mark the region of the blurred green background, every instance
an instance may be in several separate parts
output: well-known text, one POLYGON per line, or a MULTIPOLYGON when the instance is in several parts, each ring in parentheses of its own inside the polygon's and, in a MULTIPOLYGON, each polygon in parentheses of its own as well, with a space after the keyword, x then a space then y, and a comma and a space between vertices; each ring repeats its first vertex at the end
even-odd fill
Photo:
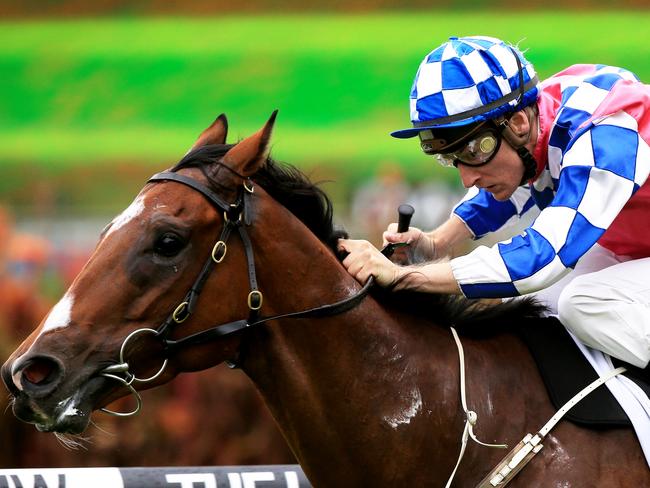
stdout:
POLYGON ((3 170, 0 187, 3 200, 21 212, 32 212, 34 192, 45 192, 50 204, 72 213, 112 213, 125 206, 148 174, 178 161, 204 127, 223 111, 230 117, 232 142, 259 128, 274 108, 280 109, 272 156, 339 183, 327 187, 343 205, 356 184, 371 176, 383 161, 397 162, 410 180, 432 176, 453 184, 453 172, 443 172, 420 154, 416 142, 391 139, 388 131, 408 126, 408 92, 421 57, 451 35, 496 35, 523 48, 543 78, 573 63, 604 63, 625 67, 650 80, 650 46, 646 29, 650 16, 644 11, 503 12, 429 11, 356 13, 232 14, 215 17, 139 17, 15 20, 0 23, 0 160, 3 170))
MULTIPOLYGON (((409 126, 408 99, 412 79, 423 56, 451 36, 479 34, 499 37, 524 49, 542 79, 574 63, 601 63, 625 67, 650 81, 649 13, 644 0, 533 0, 515 12, 511 2, 476 0, 401 1, 375 0, 336 0, 326 6, 292 0, 250 0, 244 4, 218 0, 101 0, 0 0, 0 221, 0 363, 39 322, 84 264, 102 227, 132 200, 150 174, 175 164, 216 116, 225 111, 229 118, 231 143, 259 129, 274 109, 279 109, 271 156, 296 165, 317 180, 327 180, 325 188, 335 202, 335 221, 345 224, 352 235, 377 240, 400 202, 408 201, 416 206, 415 223, 427 228, 444 219, 462 191, 453 170, 443 170, 420 152, 417 142, 391 139, 389 131, 409 126)), ((85 451, 63 451, 55 439, 16 421, 6 407, 6 395, 0 395, 0 441, 11 448, 0 450, 0 467, 252 464, 290 463, 294 460, 260 400, 242 373, 222 367, 180 378, 169 385, 144 394, 146 414, 129 420, 95 416, 98 425, 112 434, 92 430, 93 444, 85 451)))

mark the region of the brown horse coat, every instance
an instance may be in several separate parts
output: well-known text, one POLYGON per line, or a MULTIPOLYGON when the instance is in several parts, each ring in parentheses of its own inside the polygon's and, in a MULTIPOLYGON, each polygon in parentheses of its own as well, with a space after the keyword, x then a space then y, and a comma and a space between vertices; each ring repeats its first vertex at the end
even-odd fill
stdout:
MULTIPOLYGON (((511 322, 534 311, 531 303, 507 304, 483 314, 468 302, 430 296, 428 319, 408 305, 377 292, 346 313, 317 319, 281 319, 174 353, 164 373, 154 383, 135 385, 144 389, 169 380, 179 372, 203 369, 225 360, 236 360, 259 389, 307 476, 318 487, 347 486, 444 486, 457 458, 464 421, 459 392, 458 352, 447 326, 457 322, 511 322)), ((130 208, 105 231, 93 255, 60 303, 3 365, 2 377, 15 398, 15 414, 47 431, 79 432, 86 427, 91 411, 129 392, 100 373, 118 362, 118 352, 127 334, 141 327, 157 329, 192 286, 224 225, 224 218, 200 193, 174 181, 147 185, 130 208)), ((233 146, 224 146, 227 125, 222 115, 204 132, 183 161, 174 170, 209 187, 227 201, 233 202, 242 184, 252 178, 255 186, 247 229, 253 248, 257 282, 264 295, 262 311, 267 316, 335 302, 356 293, 360 287, 341 265, 334 253, 331 209, 324 195, 298 173, 278 166, 268 159, 268 145, 274 117, 261 131, 233 146)), ((530 354, 516 335, 498 331, 484 339, 464 337, 469 408, 478 413, 477 435, 482 441, 515 444, 528 432, 536 432, 554 412, 530 354)), ((650 487, 650 473, 631 429, 588 430, 563 421, 545 440, 545 448, 510 485, 514 487, 650 487)), ((172 338, 180 338, 216 325, 247 317, 246 297, 250 290, 248 261, 241 239, 231 236, 226 256, 209 277, 192 316, 173 330, 172 338)), ((470 444, 453 486, 473 487, 501 458, 505 452, 470 444)), ((159 369, 163 352, 153 337, 141 339, 128 350, 129 369, 142 377, 159 369)))

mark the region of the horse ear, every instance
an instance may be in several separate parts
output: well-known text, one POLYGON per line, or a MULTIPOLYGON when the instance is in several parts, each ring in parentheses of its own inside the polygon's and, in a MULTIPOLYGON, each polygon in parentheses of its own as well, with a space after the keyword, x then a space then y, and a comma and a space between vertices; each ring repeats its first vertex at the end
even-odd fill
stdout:
POLYGON ((226 115, 222 113, 215 120, 211 125, 202 132, 197 140, 194 144, 188 151, 189 152, 200 147, 210 144, 225 144, 228 130, 228 124, 226 115))
POLYGON ((265 162, 268 156, 269 150, 269 143, 272 131, 278 110, 275 110, 262 129, 251 136, 238 143, 227 152, 223 158, 223 162, 243 176, 249 176, 255 173, 265 162))

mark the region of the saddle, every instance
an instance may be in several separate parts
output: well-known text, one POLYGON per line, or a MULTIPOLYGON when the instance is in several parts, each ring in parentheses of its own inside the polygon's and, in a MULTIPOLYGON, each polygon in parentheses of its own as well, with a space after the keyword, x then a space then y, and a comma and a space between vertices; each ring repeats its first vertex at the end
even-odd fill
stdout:
MULTIPOLYGON (((578 392, 587 385, 599 377, 578 348, 562 324, 554 317, 545 317, 530 320, 518 331, 530 351, 537 365, 546 387, 550 398, 555 408, 559 409, 578 392)), ((603 385, 587 396, 566 414, 565 418, 579 425, 592 428, 631 427, 631 422, 608 388, 603 385)), ((626 366, 627 372, 623 374, 636 383, 650 397, 650 372, 647 368, 643 370, 612 358, 615 367, 626 366)))

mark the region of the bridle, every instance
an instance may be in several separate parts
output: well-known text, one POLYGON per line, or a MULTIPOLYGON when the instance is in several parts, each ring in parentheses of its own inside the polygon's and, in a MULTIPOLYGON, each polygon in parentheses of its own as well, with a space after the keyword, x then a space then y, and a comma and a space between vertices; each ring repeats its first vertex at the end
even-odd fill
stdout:
POLYGON ((138 414, 142 405, 141 397, 133 385, 136 381, 142 384, 154 381, 165 371, 170 357, 184 347, 200 344, 235 334, 244 330, 264 324, 273 320, 288 318, 311 318, 332 316, 346 312, 357 306, 366 296, 374 281, 371 277, 362 288, 352 295, 337 302, 299 311, 264 317, 259 315, 263 302, 263 293, 258 289, 253 247, 246 228, 252 226, 252 200, 254 196, 254 187, 252 179, 240 176, 244 182, 238 189, 238 195, 233 203, 228 203, 212 190, 193 178, 171 171, 154 174, 147 183, 171 181, 185 185, 202 194, 218 212, 223 214, 224 224, 219 236, 195 281, 183 299, 166 318, 157 329, 141 328, 131 332, 124 340, 119 351, 119 362, 109 366, 100 371, 99 375, 120 382, 135 396, 137 404, 134 410, 129 412, 118 412, 103 408, 99 410, 115 416, 126 417, 138 414), (216 266, 222 262, 226 256, 228 239, 234 232, 238 233, 243 244, 246 257, 248 278, 250 290, 247 299, 249 314, 247 318, 221 324, 176 340, 170 339, 171 333, 191 316, 195 310, 198 299, 208 278, 216 266), (126 345, 136 337, 145 334, 149 334, 160 340, 163 346, 164 359, 159 371, 147 378, 138 378, 130 371, 131 366, 125 359, 126 345))

